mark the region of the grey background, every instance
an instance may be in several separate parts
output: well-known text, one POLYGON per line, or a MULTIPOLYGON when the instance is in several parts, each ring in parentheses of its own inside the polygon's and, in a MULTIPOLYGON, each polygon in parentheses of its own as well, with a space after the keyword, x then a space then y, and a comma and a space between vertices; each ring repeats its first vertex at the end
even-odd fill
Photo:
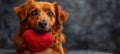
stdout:
MULTIPOLYGON (((107 52, 113 52, 117 54, 120 54, 120 14, 120 0, 57 0, 60 5, 61 5, 64 10, 68 11, 70 15, 68 21, 63 25, 64 29, 63 32, 65 33, 66 37, 66 42, 63 46, 69 50, 91 50, 107 52)), ((13 42, 13 36, 17 31, 19 19, 18 18, 15 14, 13 10, 14 7, 24 2, 26 0, 1 0, 0 3, 0 49, 15 49, 15 46, 13 42)), ((52 2, 52 0, 49 1, 52 2)))

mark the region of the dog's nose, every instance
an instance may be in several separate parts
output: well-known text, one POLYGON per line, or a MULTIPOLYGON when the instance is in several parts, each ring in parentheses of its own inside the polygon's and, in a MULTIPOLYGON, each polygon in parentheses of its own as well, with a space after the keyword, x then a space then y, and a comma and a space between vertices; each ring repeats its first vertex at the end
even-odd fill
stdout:
POLYGON ((39 25, 41 28, 45 28, 47 25, 47 23, 45 21, 41 21, 40 23, 39 21, 39 25))

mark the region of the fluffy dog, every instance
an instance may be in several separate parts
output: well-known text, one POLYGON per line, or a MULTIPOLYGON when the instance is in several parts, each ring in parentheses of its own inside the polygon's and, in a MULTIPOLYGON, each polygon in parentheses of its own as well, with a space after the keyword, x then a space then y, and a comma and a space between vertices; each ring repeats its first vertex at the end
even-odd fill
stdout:
POLYGON ((56 1, 52 3, 40 1, 28 0, 26 2, 14 8, 14 10, 19 19, 20 19, 18 32, 16 34, 14 37, 14 41, 16 46, 16 54, 64 54, 64 49, 63 51, 62 43, 66 42, 65 41, 64 34, 62 32, 62 27, 63 23, 67 20, 68 14, 68 13, 63 10, 59 4, 58 5, 56 1), (22 35, 25 30, 29 30, 27 29, 31 29, 41 34, 47 32, 51 32, 54 37, 54 43, 47 49, 41 52, 32 53, 31 51, 27 49, 27 46, 26 46, 24 41, 23 40, 22 35))

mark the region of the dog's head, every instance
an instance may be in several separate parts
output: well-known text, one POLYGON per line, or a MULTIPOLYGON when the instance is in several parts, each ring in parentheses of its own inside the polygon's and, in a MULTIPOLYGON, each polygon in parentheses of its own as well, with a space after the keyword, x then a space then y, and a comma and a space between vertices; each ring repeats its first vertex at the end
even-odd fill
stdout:
POLYGON ((61 9, 63 8, 59 7, 61 6, 57 4, 57 2, 50 3, 48 2, 40 2, 32 0, 28 0, 23 4, 14 8, 15 11, 17 16, 18 16, 20 20, 20 25, 21 23, 20 27, 22 27, 24 29, 34 29, 36 31, 41 33, 50 31, 51 30, 55 28, 53 27, 57 25, 61 25, 67 20, 68 14, 68 13, 61 9))

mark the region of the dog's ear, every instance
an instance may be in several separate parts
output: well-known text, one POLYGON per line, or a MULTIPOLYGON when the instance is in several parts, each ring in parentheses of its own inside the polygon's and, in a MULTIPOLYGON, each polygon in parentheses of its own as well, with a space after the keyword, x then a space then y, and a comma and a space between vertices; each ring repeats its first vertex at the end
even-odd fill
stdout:
POLYGON ((16 7, 15 6, 14 10, 17 16, 19 17, 20 21, 24 21, 27 15, 27 11, 25 6, 23 5, 21 5, 16 7))
POLYGON ((14 10, 17 16, 19 17, 20 21, 24 21, 26 19, 28 12, 27 11, 30 5, 30 4, 34 2, 34 0, 27 0, 26 2, 21 5, 18 6, 14 8, 14 10))
POLYGON ((60 25, 62 25, 67 19, 69 14, 65 11, 63 10, 59 4, 57 4, 57 2, 52 3, 54 4, 55 11, 57 20, 60 25))

